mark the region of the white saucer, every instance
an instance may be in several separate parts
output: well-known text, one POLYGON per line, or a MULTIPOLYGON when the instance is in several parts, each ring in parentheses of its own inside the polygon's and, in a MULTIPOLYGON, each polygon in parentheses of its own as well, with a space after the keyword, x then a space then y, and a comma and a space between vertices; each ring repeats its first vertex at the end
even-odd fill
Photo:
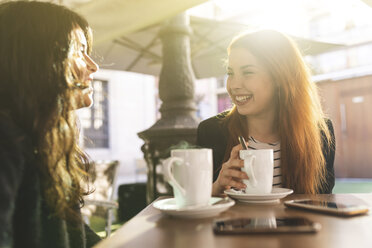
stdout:
POLYGON ((238 191, 233 189, 225 190, 224 193, 228 195, 230 197, 245 203, 258 203, 262 204, 271 203, 280 203, 279 199, 283 198, 292 193, 293 193, 293 189, 281 188, 273 188, 271 193, 267 194, 247 194, 241 191, 238 191))
POLYGON ((169 215, 181 218, 187 218, 191 219, 196 218, 203 218, 212 217, 217 215, 226 210, 235 204, 235 201, 228 198, 224 201, 215 205, 211 205, 222 200, 224 198, 216 197, 212 197, 210 201, 210 205, 198 207, 194 207, 192 206, 179 208, 176 204, 176 202, 174 198, 165 199, 157 201, 153 204, 153 207, 168 215, 169 215))

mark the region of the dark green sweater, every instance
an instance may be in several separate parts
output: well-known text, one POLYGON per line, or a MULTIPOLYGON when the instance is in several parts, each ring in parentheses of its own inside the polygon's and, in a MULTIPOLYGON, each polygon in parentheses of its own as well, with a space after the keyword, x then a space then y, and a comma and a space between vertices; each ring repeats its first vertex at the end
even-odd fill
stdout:
MULTIPOLYGON (((0 247, 26 247, 30 248, 34 247, 73 248, 81 248, 90 247, 97 243, 100 239, 90 228, 81 221, 75 223, 63 220, 51 214, 53 212, 48 207, 43 198, 41 188, 42 177, 36 167, 32 146, 29 138, 22 133, 11 121, 0 115, 0 247)), ((78 206, 76 210, 80 214, 78 206)))

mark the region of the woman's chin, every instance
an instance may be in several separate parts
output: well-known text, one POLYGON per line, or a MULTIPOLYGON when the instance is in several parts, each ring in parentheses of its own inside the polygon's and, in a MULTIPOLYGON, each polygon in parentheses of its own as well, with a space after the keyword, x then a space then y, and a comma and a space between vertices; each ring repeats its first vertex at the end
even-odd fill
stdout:
POLYGON ((82 107, 90 108, 93 104, 93 101, 90 97, 89 99, 84 99, 83 106, 82 107))
POLYGON ((93 104, 93 100, 89 98, 90 99, 85 98, 87 99, 81 100, 76 102, 75 107, 75 109, 88 108, 90 108, 93 104))
POLYGON ((244 115, 245 116, 250 114, 252 112, 246 109, 238 106, 237 105, 237 110, 240 115, 244 115))

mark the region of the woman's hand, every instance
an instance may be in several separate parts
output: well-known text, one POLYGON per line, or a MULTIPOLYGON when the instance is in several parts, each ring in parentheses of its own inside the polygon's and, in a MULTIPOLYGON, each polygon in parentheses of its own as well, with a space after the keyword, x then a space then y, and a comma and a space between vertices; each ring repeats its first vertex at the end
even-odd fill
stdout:
POLYGON ((224 190, 232 187, 240 189, 245 189, 246 185, 242 181, 242 179, 249 179, 246 173, 241 171, 241 168, 244 167, 244 161, 239 158, 239 151, 243 149, 240 144, 234 147, 233 146, 230 156, 229 160, 223 164, 217 179, 213 184, 212 195, 217 195, 222 194, 224 190))

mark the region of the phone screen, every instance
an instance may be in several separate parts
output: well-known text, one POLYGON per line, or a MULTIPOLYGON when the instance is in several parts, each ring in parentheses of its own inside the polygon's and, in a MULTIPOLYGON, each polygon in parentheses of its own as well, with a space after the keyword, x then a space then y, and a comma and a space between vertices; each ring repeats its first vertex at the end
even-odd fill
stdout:
POLYGON ((223 220, 219 221, 215 221, 214 226, 214 231, 217 233, 262 233, 271 232, 269 233, 278 232, 315 232, 319 228, 319 224, 316 225, 311 221, 305 218, 299 217, 289 217, 279 218, 271 217, 269 218, 246 218, 223 220))
POLYGON ((290 200, 284 202, 285 206, 290 207, 299 208, 314 211, 322 212, 327 214, 331 214, 343 216, 353 216, 368 213, 369 207, 364 205, 360 205, 351 203, 343 203, 332 201, 322 200, 318 200, 304 199, 302 200, 290 200))
POLYGON ((300 203, 315 206, 325 207, 335 209, 342 209, 346 208, 355 207, 355 205, 349 204, 339 203, 328 201, 309 200, 304 200, 302 201, 298 201, 298 203, 300 203))

